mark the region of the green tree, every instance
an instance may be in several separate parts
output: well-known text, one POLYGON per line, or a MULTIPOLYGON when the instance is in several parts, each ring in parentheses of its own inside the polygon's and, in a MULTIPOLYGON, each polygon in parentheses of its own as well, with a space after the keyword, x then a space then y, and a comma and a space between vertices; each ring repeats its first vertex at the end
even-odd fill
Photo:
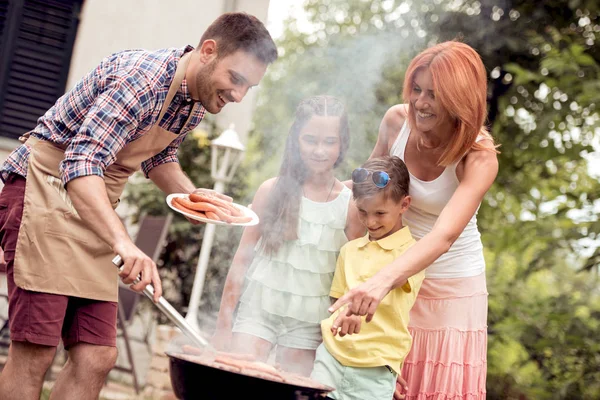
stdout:
POLYGON ((486 244, 494 255, 488 257, 490 302, 490 361, 488 389, 492 398, 527 396, 531 398, 600 398, 598 382, 598 348, 590 339, 598 334, 598 284, 587 275, 578 276, 574 273, 580 266, 597 267, 597 244, 584 238, 596 239, 599 229, 594 203, 599 193, 598 180, 589 174, 586 155, 593 151, 592 144, 598 132, 598 114, 595 106, 600 102, 600 53, 596 45, 598 32, 598 6, 596 2, 545 2, 544 7, 533 8, 531 2, 513 1, 508 8, 497 2, 467 2, 440 17, 439 25, 429 27, 442 41, 459 36, 479 51, 491 73, 490 120, 494 136, 502 143, 499 175, 480 217, 486 244), (509 285, 504 285, 500 275, 505 270, 506 254, 518 262, 509 285), (549 290, 543 286, 562 281, 561 290, 549 290), (592 257, 583 264, 580 255, 594 250, 592 257), (515 356, 510 363, 501 357, 507 355, 515 356), (525 313, 527 318, 515 318, 525 313))

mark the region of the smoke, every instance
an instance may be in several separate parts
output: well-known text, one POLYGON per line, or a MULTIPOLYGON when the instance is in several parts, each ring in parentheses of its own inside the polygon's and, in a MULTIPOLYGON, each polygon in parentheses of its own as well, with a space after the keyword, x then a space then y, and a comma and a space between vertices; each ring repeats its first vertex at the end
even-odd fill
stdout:
MULTIPOLYGON (((397 35, 387 34, 380 34, 369 36, 359 36, 322 47, 314 48, 295 56, 291 55, 278 66, 274 66, 270 82, 261 94, 262 102, 260 107, 264 117, 258 116, 255 129, 263 133, 261 142, 255 144, 255 151, 259 154, 263 154, 268 161, 256 168, 257 164, 245 165, 244 174, 252 173, 256 176, 251 186, 255 188, 263 181, 277 174, 280 166, 285 140, 292 124, 296 108, 302 99, 319 94, 328 94, 340 98, 346 105, 351 121, 351 148, 356 150, 353 158, 360 163, 369 156, 360 150, 372 149, 377 135, 379 121, 385 111, 377 108, 377 88, 381 82, 385 65, 393 61, 394 55, 408 51, 409 43, 398 39, 397 35), (273 119, 276 114, 279 118, 273 119)), ((242 291, 246 282, 244 274, 236 274, 230 277, 242 291)), ((254 348, 256 340, 250 338, 242 344, 238 343, 237 348, 249 349, 254 348)), ((339 179, 348 179, 349 175, 342 168, 337 174, 339 179)), ((254 248, 238 249, 238 252, 252 252, 254 248)), ((268 354, 271 362, 275 361, 273 350, 268 354)), ((279 359, 286 364, 296 364, 289 360, 279 359)), ((398 82, 398 93, 401 93, 401 82, 398 82)), ((282 335, 287 332, 277 332, 282 335)), ((353 167, 351 159, 349 163, 353 167)))
POLYGON ((251 187, 257 187, 264 180, 276 175, 280 165, 285 140, 293 119, 294 110, 300 101, 306 97, 324 94, 335 96, 344 102, 348 110, 350 123, 350 149, 346 163, 336 173, 345 180, 353 168, 367 159, 376 140, 380 121, 388 107, 401 101, 403 72, 409 61, 423 45, 424 39, 402 34, 401 30, 397 32, 381 31, 357 34, 353 36, 332 36, 322 43, 317 43, 307 46, 304 39, 301 43, 286 43, 286 51, 275 64, 270 67, 261 86, 255 118, 255 128, 250 138, 249 149, 259 154, 251 162, 246 172, 251 187))
MULTIPOLYGON (((316 43, 311 46, 290 46, 277 62, 270 66, 267 75, 262 83, 254 123, 254 132, 250 139, 246 161, 239 170, 238 178, 249 183, 248 204, 261 182, 278 174, 286 139, 294 118, 294 113, 301 100, 307 97, 324 94, 336 96, 346 105, 350 122, 350 149, 342 166, 335 171, 339 180, 349 180, 349 171, 367 159, 375 143, 380 121, 388 107, 400 101, 403 75, 386 76, 386 70, 403 70, 422 43, 421 39, 407 39, 408 35, 397 32, 378 31, 373 33, 362 33, 350 36, 328 37, 325 43, 316 43), (394 98, 382 98, 380 92, 390 92, 388 85, 392 85, 394 98)), ((225 276, 232 266, 231 260, 220 259, 222 263, 215 276, 207 276, 207 286, 203 296, 213 296, 211 303, 218 304, 225 276)), ((223 246, 232 252, 239 246, 239 236, 218 229, 216 248, 223 246)), ((200 324, 209 336, 214 333, 214 313, 201 314, 200 324)), ((242 295, 246 282, 246 273, 235 273, 230 277, 242 295)), ((252 349, 257 341, 249 338, 245 343, 238 343, 237 348, 252 349)), ((237 248, 238 252, 249 254, 254 251, 254 244, 245 249, 237 248)), ((173 342, 170 348, 179 349, 184 342, 173 342)), ((273 350, 269 354, 269 361, 275 362, 274 354, 273 350)))

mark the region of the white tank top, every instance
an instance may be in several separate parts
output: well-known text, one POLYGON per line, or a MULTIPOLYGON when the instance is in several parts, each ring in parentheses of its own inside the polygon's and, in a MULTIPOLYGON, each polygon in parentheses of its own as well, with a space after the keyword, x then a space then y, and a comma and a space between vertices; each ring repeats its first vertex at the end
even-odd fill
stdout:
MULTIPOLYGON (((456 175, 456 168, 458 163, 453 163, 444 169, 439 177, 431 181, 422 181, 410 173, 409 193, 412 198, 411 204, 407 212, 402 216, 404 225, 409 226, 414 238, 418 240, 431 231, 437 219, 459 185, 459 181, 456 175)), ((426 269, 426 278, 454 278, 475 276, 484 272, 485 266, 482 244, 477 226, 476 211, 464 230, 446 253, 442 255, 426 269)), ((398 157, 405 161, 405 150, 410 131, 407 119, 390 151, 390 155, 398 157)))

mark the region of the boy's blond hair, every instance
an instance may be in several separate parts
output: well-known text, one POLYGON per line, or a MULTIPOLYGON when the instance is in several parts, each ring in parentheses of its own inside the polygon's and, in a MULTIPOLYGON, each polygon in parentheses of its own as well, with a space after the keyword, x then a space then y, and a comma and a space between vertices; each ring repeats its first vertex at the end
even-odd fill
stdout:
POLYGON ((364 181, 359 183, 353 183, 352 193, 355 200, 374 196, 382 192, 386 198, 390 197, 396 202, 400 202, 403 198, 409 194, 409 172, 404 162, 398 156, 384 156, 377 158, 371 159, 364 163, 361 167, 372 173, 378 171, 384 171, 389 175, 390 179, 389 183, 383 189, 376 186, 370 176, 364 181))

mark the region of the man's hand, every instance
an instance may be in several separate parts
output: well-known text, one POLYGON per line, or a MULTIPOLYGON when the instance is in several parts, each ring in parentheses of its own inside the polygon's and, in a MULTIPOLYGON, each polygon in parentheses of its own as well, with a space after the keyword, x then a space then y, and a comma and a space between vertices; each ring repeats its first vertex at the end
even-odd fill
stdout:
MULTIPOLYGON (((233 199, 229 196, 219 193, 211 189, 200 188, 196 188, 192 193, 189 194, 203 194, 209 196, 213 196, 225 201, 230 202, 232 202, 233 199)), ((187 217, 185 218, 191 223, 195 225, 201 224, 203 222, 187 217)))
MULTIPOLYGON (((174 162, 170 162, 161 164, 151 169, 148 173, 148 177, 167 195, 175 193, 184 193, 193 194, 191 193, 204 194, 214 196, 225 201, 231 202, 232 198, 228 196, 218 193, 214 190, 201 188, 195 188, 195 186, 183 171, 178 163, 174 162)), ((196 220, 185 217, 193 224, 197 225, 202 223, 196 220)))
POLYGON ((347 334, 357 334, 360 332, 362 320, 362 317, 355 315, 349 314, 349 311, 345 310, 342 310, 337 317, 332 325, 331 330, 334 336, 339 333, 340 337, 343 337, 347 334))
POLYGON ((366 323, 371 321, 380 302, 389 292, 392 288, 391 286, 392 280, 380 274, 377 274, 365 282, 357 286, 341 297, 329 308, 329 312, 333 313, 344 305, 348 305, 347 315, 351 315, 366 316, 366 323))
POLYGON ((190 194, 204 194, 210 196, 214 196, 220 199, 228 202, 232 202, 233 199, 231 197, 221 193, 219 193, 211 189, 201 188, 197 188, 190 194))
POLYGON ((142 292, 147 284, 152 284, 154 291, 154 302, 158 302, 158 300, 162 294, 162 287, 160 277, 155 262, 142 251, 138 248, 130 241, 126 242, 122 242, 114 246, 115 252, 120 255, 124 263, 119 273, 123 283, 130 285, 131 289, 137 292, 142 292), (139 276, 141 281, 136 284, 132 284, 139 276))

